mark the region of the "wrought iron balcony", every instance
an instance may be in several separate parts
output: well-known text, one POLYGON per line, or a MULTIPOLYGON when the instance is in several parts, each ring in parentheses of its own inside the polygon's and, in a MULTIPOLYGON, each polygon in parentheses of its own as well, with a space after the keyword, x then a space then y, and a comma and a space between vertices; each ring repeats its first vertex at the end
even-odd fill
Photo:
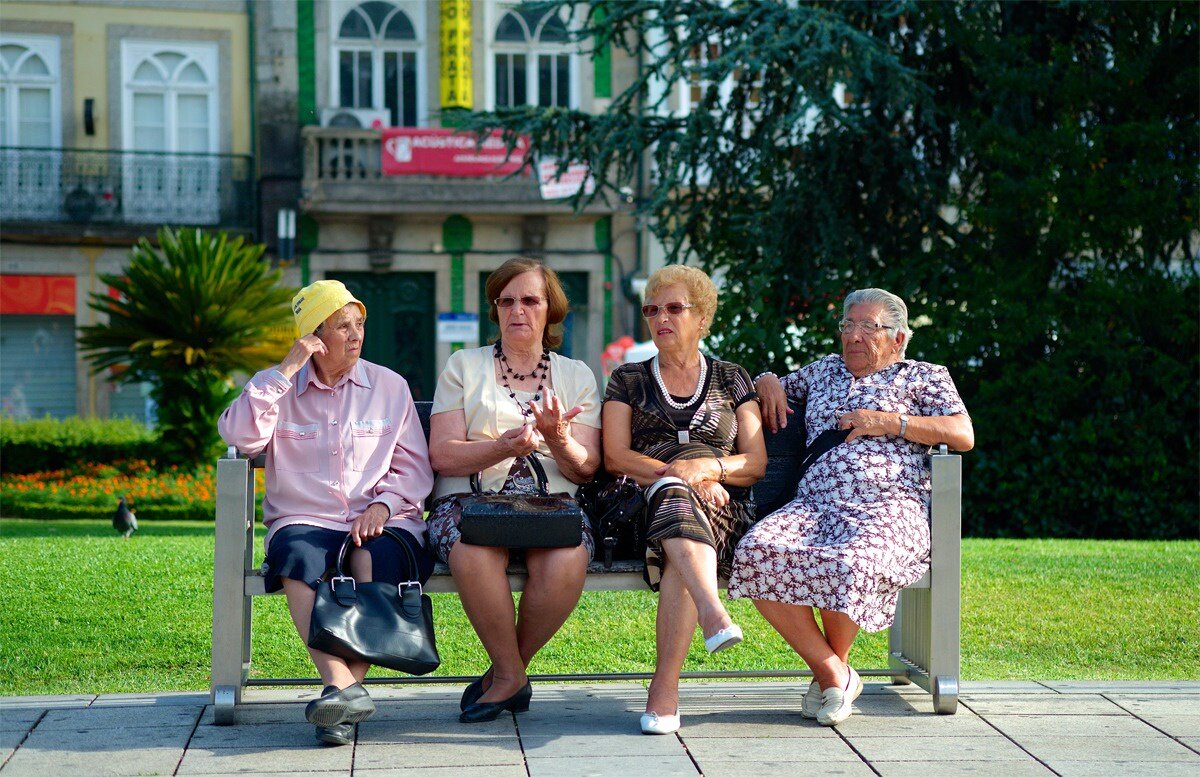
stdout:
POLYGON ((12 147, 0 146, 0 217, 11 232, 15 225, 59 224, 80 227, 205 226, 238 230, 251 230, 256 222, 252 157, 239 155, 12 147))
MULTIPOLYGON (((304 145, 303 204, 306 210, 315 213, 363 214, 436 213, 467 211, 474 213, 566 213, 572 210, 563 200, 543 200, 535 176, 525 175, 511 178, 504 176, 465 177, 422 175, 387 175, 383 172, 381 138, 379 130, 312 126, 301 129, 304 145)), ((587 207, 588 212, 607 213, 613 210, 600 202, 587 207)))

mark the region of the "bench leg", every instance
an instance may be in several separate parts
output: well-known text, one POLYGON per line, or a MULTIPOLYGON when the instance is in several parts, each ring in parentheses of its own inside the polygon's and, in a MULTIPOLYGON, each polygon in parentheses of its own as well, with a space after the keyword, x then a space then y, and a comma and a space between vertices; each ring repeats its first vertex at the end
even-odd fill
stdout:
POLYGON ((933 705, 935 713, 949 715, 955 713, 958 705, 958 681, 956 677, 939 677, 933 677, 932 684, 933 705))
POLYGON ((222 725, 236 722, 236 709, 242 698, 242 691, 249 671, 250 653, 251 598, 245 595, 245 572, 252 558, 253 528, 253 472, 248 461, 241 459, 220 459, 218 463, 217 503, 215 533, 212 637, 211 698, 214 707, 214 721, 222 725))

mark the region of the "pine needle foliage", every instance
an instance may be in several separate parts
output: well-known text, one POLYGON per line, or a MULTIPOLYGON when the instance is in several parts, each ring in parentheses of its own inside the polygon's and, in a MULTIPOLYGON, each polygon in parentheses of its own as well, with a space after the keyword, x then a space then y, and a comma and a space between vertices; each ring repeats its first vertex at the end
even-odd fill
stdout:
POLYGON ((291 327, 290 299, 295 291, 279 284, 281 274, 261 260, 265 247, 220 233, 212 234, 197 229, 160 229, 157 247, 144 238, 132 248, 129 264, 120 274, 103 274, 99 277, 120 296, 92 293, 88 305, 109 318, 107 322, 80 328, 79 344, 95 373, 116 366, 121 381, 129 383, 149 381, 152 397, 158 405, 159 459, 168 464, 197 464, 210 456, 218 442, 215 420, 236 393, 231 378, 235 372, 254 372, 277 360, 287 350, 281 334, 291 327))
POLYGON ((854 288, 882 286, 906 298, 916 330, 908 356, 948 365, 975 421, 977 448, 966 458, 966 531, 997 536, 1168 537, 1193 536, 1200 513, 1200 408, 1195 400, 1200 374, 1200 243, 1196 223, 1200 174, 1200 19, 1192 2, 798 2, 702 0, 625 0, 615 3, 538 3, 566 7, 584 50, 616 46, 638 64, 633 82, 601 113, 533 107, 472 114, 464 126, 529 136, 535 154, 590 164, 598 181, 595 199, 633 190, 637 208, 674 261, 695 262, 724 281, 711 347, 751 370, 794 368, 840 347, 834 335, 842 298, 854 288))

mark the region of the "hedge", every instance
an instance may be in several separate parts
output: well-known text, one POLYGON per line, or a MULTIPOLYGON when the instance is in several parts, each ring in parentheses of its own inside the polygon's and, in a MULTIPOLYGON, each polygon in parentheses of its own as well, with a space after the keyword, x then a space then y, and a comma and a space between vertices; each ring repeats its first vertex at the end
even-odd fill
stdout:
MULTIPOLYGON (((69 519, 90 519, 111 520, 116 505, 88 505, 15 499, 6 499, 0 507, 0 518, 33 518, 46 520, 69 519)), ((215 513, 215 502, 201 502, 192 504, 152 504, 137 507, 136 514, 139 521, 154 520, 182 520, 213 521, 215 513)))
POLYGON ((48 418, 31 420, 0 419, 0 472, 21 474, 61 469, 75 462, 83 461, 102 464, 134 459, 149 460, 155 458, 156 434, 144 425, 129 419, 104 420, 73 417, 61 420, 48 418))

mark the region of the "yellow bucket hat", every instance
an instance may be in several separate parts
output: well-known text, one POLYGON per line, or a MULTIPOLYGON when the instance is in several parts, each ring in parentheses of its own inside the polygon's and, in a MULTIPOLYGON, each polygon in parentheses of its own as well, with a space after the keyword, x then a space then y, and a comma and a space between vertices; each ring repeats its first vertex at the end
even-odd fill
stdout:
POLYGON ((365 318, 367 310, 364 304, 353 296, 341 281, 334 280, 319 280, 303 288, 293 297, 292 307, 298 332, 301 337, 310 334, 331 315, 346 305, 352 303, 358 304, 365 318))

